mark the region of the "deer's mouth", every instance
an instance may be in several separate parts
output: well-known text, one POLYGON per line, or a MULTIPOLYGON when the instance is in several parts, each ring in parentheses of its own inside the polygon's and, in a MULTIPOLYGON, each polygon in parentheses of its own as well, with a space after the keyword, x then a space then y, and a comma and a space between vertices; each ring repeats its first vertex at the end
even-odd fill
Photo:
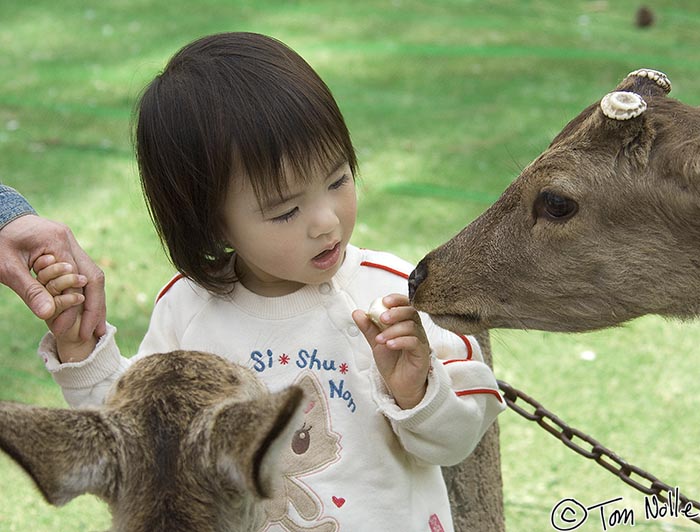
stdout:
POLYGON ((584 332, 599 329, 611 324, 596 321, 584 320, 579 316, 576 320, 572 319, 563 319, 561 315, 552 318, 527 316, 528 317, 518 317, 514 315, 503 315, 471 313, 461 314, 439 313, 435 314, 429 312, 431 319, 439 326, 458 334, 476 334, 489 329, 506 329, 535 330, 555 332, 584 332))
POLYGON ((431 319, 439 326, 458 334, 475 334, 484 330, 487 328, 481 317, 478 313, 458 314, 430 314, 431 319))

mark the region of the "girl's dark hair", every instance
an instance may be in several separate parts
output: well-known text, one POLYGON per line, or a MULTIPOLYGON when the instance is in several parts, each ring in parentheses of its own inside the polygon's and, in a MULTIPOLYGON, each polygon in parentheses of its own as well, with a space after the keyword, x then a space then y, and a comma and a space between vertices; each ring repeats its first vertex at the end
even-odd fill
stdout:
POLYGON ((329 89, 311 67, 296 53, 278 40, 253 33, 225 33, 204 37, 187 45, 173 56, 162 73, 146 87, 139 102, 135 136, 136 153, 143 192, 152 220, 173 264, 180 272, 211 291, 225 293, 232 290, 235 277, 230 258, 233 252, 226 241, 223 208, 233 175, 249 179, 258 200, 284 194, 288 172, 302 179, 321 163, 331 168, 346 160, 355 175, 356 157, 344 119, 329 89))

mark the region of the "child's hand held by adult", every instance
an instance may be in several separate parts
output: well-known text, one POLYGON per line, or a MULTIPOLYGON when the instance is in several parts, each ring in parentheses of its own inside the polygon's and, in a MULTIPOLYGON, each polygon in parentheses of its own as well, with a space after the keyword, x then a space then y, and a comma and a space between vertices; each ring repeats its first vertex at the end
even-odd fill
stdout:
MULTIPOLYGON (((77 315, 77 308, 68 306, 57 310, 54 305, 54 295, 47 292, 37 279, 32 276, 29 270, 36 269, 35 264, 41 256, 51 256, 62 262, 67 262, 88 279, 88 283, 82 287, 85 297, 84 318, 81 325, 83 338, 87 339, 94 334, 101 337, 106 331, 105 317, 104 278, 103 273, 82 249, 69 229, 65 225, 42 218, 35 214, 21 196, 13 192, 10 196, 24 205, 24 215, 19 216, 0 228, 0 254, 3 258, 0 268, 0 283, 5 284, 18 294, 37 317, 45 320, 54 314, 60 316, 53 320, 52 330, 61 332, 72 325, 77 315)), ((7 187, 0 186, 0 198, 7 196, 7 187)), ((69 304, 72 299, 64 298, 69 304)))
POLYGON ((51 255, 43 255, 34 262, 33 269, 37 277, 37 281, 42 284, 54 299, 55 310, 53 315, 45 321, 53 322, 62 312, 84 303, 85 299, 82 289, 88 281, 86 276, 74 273, 72 265, 65 262, 59 262, 51 255))
POLYGON ((71 264, 63 262, 56 262, 55 256, 43 255, 36 260, 33 268, 39 281, 53 297, 56 310, 53 316, 45 321, 50 329, 57 318, 64 312, 75 307, 79 307, 77 317, 69 328, 53 332, 56 340, 58 355, 62 363, 71 362, 78 362, 87 358, 94 348, 97 342, 94 336, 86 341, 81 338, 80 331, 85 298, 82 292, 88 281, 86 276, 74 273, 74 269, 71 264))

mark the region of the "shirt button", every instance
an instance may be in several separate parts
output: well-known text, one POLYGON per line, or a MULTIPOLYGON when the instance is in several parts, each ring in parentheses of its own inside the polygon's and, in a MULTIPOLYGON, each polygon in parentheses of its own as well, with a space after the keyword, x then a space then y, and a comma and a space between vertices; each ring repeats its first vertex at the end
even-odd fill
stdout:
POLYGON ((319 285, 319 290, 321 294, 326 295, 330 294, 331 290, 331 285, 328 283, 323 283, 319 285))
POLYGON ((356 326, 352 325, 354 326, 350 326, 347 330, 348 335, 355 337, 359 335, 360 333, 360 331, 356 326))

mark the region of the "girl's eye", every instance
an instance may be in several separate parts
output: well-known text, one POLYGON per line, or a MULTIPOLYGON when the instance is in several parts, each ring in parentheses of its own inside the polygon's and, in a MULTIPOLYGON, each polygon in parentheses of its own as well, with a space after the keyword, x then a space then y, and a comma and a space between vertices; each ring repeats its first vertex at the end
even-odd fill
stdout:
POLYGON ((296 215, 299 211, 299 207, 295 207, 287 212, 279 216, 272 218, 271 221, 278 223, 288 222, 292 220, 296 215))
POLYGON ((329 187, 332 190, 336 190, 340 188, 344 185, 349 181, 349 176, 346 174, 339 179, 331 184, 329 187))

